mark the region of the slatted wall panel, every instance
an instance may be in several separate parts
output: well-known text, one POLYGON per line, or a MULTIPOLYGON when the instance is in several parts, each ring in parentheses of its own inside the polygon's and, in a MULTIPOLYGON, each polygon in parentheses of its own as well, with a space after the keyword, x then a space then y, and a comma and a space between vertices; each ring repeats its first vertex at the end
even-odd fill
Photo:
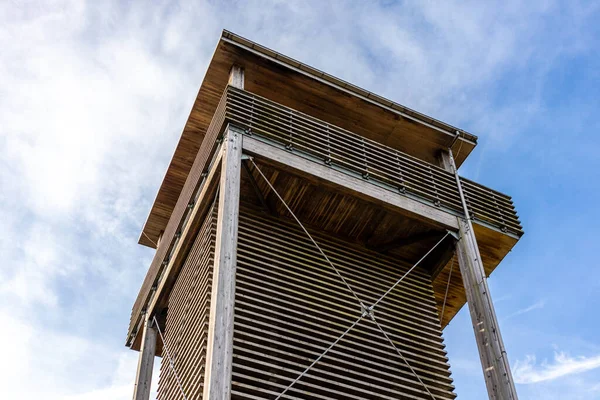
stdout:
MULTIPOLYGON (((208 322, 209 315, 217 215, 214 205, 207 215, 169 297, 168 310, 164 332, 166 344, 174 363, 175 368, 183 386, 187 399, 201 399, 203 390, 208 322)), ((174 374, 170 368, 168 358, 164 350, 161 364, 158 391, 158 400, 183 399, 182 395, 174 374)))
MULTIPOLYGON (((234 338, 233 399, 274 399, 343 332, 358 318, 361 312, 357 302, 302 231, 295 225, 272 218, 244 206, 240 214, 234 338)), ((281 398, 287 399, 432 399, 371 320, 364 319, 314 367, 281 398)), ((430 279, 425 271, 417 268, 376 307, 375 316, 437 399, 451 399, 455 397, 430 279)), ((316 234, 317 241, 365 303, 372 304, 410 267, 339 240, 316 234)))

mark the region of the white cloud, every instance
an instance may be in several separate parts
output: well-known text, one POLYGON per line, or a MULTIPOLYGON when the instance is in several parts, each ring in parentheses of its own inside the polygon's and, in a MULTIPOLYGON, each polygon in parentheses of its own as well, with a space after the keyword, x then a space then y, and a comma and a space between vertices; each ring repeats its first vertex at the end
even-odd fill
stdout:
POLYGON ((504 320, 528 313, 532 311, 544 308, 545 304, 545 300, 539 300, 533 304, 524 308, 518 310, 510 314, 504 318, 504 320))
POLYGON ((564 352, 555 352, 553 362, 544 361, 537 366, 536 357, 532 355, 528 355, 523 361, 519 360, 515 363, 513 370, 514 377, 516 382, 522 384, 533 384, 541 382, 559 379, 569 375, 582 373, 600 368, 600 355, 585 357, 587 356, 572 357, 564 352))
MULTIPOLYGON (((465 122, 508 139, 505 131, 519 133, 522 104, 497 114, 490 112, 489 90, 506 69, 522 66, 535 57, 536 47, 548 40, 544 18, 554 9, 553 1, 542 5, 514 2, 506 8, 482 6, 475 2, 453 4, 403 3, 381 7, 379 3, 332 4, 277 1, 249 1, 237 6, 206 3, 158 4, 61 0, 56 1, 0 2, 0 253, 3 257, 0 273, 0 319, 6 328, 0 331, 0 341, 11 344, 3 354, 14 363, 0 365, 0 382, 4 398, 130 398, 137 354, 122 347, 130 308, 153 253, 134 244, 171 156, 221 29, 228 29, 412 107, 457 124, 465 122)), ((588 14, 580 12, 569 26, 582 26, 588 14)), ((546 55, 559 50, 543 47, 546 55)), ((585 48, 584 39, 576 47, 585 48)))
POLYGON ((130 399, 132 384, 136 368, 136 354, 124 349, 111 349, 91 338, 87 338, 42 327, 35 321, 26 321, 18 319, 5 310, 0 310, 0 319, 3 323, 3 328, 0 332, 0 340, 3 344, 3 357, 8 361, 0 364, 0 373, 2 377, 3 397, 8 399, 39 398, 49 399, 78 398, 83 393, 88 393, 89 397, 80 397, 94 399, 92 393, 110 393, 112 399, 130 399))

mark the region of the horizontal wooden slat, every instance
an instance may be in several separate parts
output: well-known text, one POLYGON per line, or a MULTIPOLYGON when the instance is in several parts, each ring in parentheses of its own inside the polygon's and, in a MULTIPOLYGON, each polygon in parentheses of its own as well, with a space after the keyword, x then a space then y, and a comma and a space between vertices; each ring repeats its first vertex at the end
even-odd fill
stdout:
MULTIPOLYGON (((361 314, 360 305, 297 225, 280 218, 274 218, 246 205, 240 211, 236 283, 232 399, 274 399, 361 314)), ((369 318, 363 320, 342 339, 335 347, 282 397, 286 399, 431 399, 430 395, 369 318)), ((375 316, 430 391, 439 399, 455 398, 430 279, 427 272, 418 267, 375 309, 375 316)), ((363 247, 313 231, 313 236, 359 296, 368 304, 372 304, 411 267, 393 257, 379 256, 363 247)))
MULTIPOLYGON (((462 214, 462 207, 455 180, 451 173, 437 166, 424 162, 385 145, 358 135, 243 90, 229 88, 227 107, 227 116, 228 120, 247 129, 249 133, 281 145, 301 156, 308 156, 336 168, 356 174, 374 182, 380 182, 402 193, 417 197, 441 207, 444 207, 458 214, 462 214)), ((505 232, 520 236, 523 232, 511 199, 506 195, 461 178, 470 211, 475 220, 492 226, 505 232)))
MULTIPOLYGON (((169 295, 167 316, 164 331, 165 345, 168 349, 184 391, 188 399, 201 399, 203 389, 211 287, 216 229, 216 207, 212 206, 195 239, 194 243, 169 295)), ((158 387, 158 400, 178 400, 183 398, 175 376, 169 364, 169 359, 163 351, 158 387)))
MULTIPOLYGON (((331 167, 351 175, 365 177, 365 184, 374 184, 440 208, 456 215, 462 215, 462 208, 454 177, 443 169, 373 140, 364 137, 244 90, 228 87, 222 97, 185 185, 133 307, 128 335, 128 344, 133 346, 136 330, 141 320, 141 315, 151 296, 151 288, 159 283, 165 262, 178 241, 177 234, 186 223, 188 207, 201 183, 201 175, 205 170, 214 151, 218 136, 227 123, 233 123, 247 130, 247 134, 252 134, 268 143, 287 147, 295 154, 325 163, 331 167)), ((461 177, 469 211, 475 222, 520 237, 523 232, 512 201, 510 197, 461 177)))

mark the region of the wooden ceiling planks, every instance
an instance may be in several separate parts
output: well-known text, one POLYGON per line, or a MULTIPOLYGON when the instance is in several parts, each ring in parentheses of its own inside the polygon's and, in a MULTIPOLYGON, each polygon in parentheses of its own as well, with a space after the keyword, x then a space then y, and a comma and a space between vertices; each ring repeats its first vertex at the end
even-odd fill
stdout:
MULTIPOLYGON (((229 69, 235 64, 245 67, 246 89, 255 93, 382 143, 432 163, 437 163, 438 152, 453 143, 454 135, 458 130, 453 127, 370 93, 228 32, 224 31, 216 49, 166 173, 141 234, 139 243, 153 248, 167 224, 215 110, 228 81, 229 69)), ((460 165, 476 145, 477 137, 460 130, 461 138, 454 143, 454 148, 460 146, 461 150, 456 162, 460 165)))

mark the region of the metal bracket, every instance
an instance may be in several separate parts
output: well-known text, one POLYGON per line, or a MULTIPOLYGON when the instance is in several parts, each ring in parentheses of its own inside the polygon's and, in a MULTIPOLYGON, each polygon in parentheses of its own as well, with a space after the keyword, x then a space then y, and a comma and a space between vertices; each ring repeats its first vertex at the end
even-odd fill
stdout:
POLYGON ((372 319, 374 319, 374 307, 372 306, 367 307, 364 303, 361 303, 362 316, 363 318, 368 316, 369 317, 372 319))
POLYGON ((457 240, 457 241, 460 240, 459 235, 457 232, 455 232, 447 230, 448 235, 449 234, 457 240))

